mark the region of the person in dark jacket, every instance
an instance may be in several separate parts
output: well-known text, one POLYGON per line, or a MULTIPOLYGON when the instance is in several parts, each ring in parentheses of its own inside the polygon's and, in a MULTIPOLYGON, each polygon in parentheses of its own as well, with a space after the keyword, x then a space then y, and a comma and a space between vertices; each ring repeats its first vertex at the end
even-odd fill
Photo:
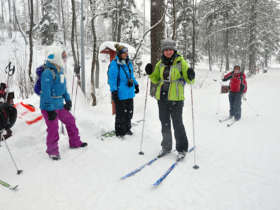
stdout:
POLYGON ((234 120, 238 121, 241 117, 241 101, 243 94, 245 94, 247 90, 247 88, 246 75, 242 72, 240 71, 240 67, 239 65, 235 65, 233 70, 234 71, 230 72, 223 77, 222 81, 225 81, 230 80, 230 86, 229 97, 230 109, 229 114, 230 114, 229 118, 233 118, 234 116, 234 120))
POLYGON ((46 124, 47 126, 47 148, 46 152, 48 153, 50 158, 54 160, 59 160, 60 158, 59 150, 58 146, 59 134, 58 119, 66 125, 66 129, 69 137, 69 144, 70 148, 75 148, 86 147, 88 143, 80 141, 79 131, 76 125, 75 119, 71 112, 72 103, 69 95, 67 89, 66 83, 66 79, 64 74, 63 63, 65 62, 66 56, 65 52, 61 49, 57 48, 52 48, 48 55, 47 60, 45 64, 45 70, 42 72, 41 79, 40 108, 46 124))
POLYGON ((153 84, 157 85, 156 93, 155 96, 158 101, 159 115, 162 128, 162 144, 161 142, 162 149, 159 154, 158 157, 164 156, 172 150, 172 144, 171 121, 172 120, 176 141, 177 159, 183 159, 188 149, 188 141, 183 121, 184 92, 184 87, 185 83, 192 84, 194 83, 195 73, 193 69, 189 68, 188 64, 182 56, 177 52, 176 45, 176 41, 167 39, 161 42, 162 55, 160 60, 157 63, 154 69, 151 64, 147 64, 145 70, 153 84))
MULTIPOLYGON (((13 102, 14 96, 14 92, 6 92, 7 87, 6 83, 2 83, 4 82, 0 83, 0 104, 5 103, 6 103, 13 106, 14 104, 14 100, 13 102)), ((7 128, 6 130, 5 128, 6 133, 7 134, 3 135, 5 139, 6 139, 12 136, 12 132, 11 128, 7 128)))
POLYGON ((108 82, 110 86, 110 90, 112 95, 112 99, 116 105, 115 130, 116 136, 122 137, 125 135, 133 135, 131 128, 131 120, 133 116, 133 98, 135 97, 135 93, 139 93, 139 87, 138 83, 135 78, 133 70, 133 66, 128 56, 128 49, 127 47, 117 44, 115 46, 117 54, 114 60, 110 63, 108 71, 108 82))
POLYGON ((9 133, 9 131, 15 123, 17 118, 17 111, 11 104, 5 103, 0 103, 0 134, 1 136, 0 141, 4 140, 2 139, 6 139, 10 136, 7 137, 7 136, 9 133), (6 131, 6 134, 4 134, 4 131, 6 131))

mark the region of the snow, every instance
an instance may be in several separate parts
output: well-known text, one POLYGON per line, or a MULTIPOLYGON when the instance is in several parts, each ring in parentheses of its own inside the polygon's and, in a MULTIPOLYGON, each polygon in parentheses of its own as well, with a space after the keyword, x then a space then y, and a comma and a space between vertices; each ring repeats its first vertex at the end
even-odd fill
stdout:
POLYGON ((135 55, 136 51, 135 48, 130 45, 126 43, 120 42, 107 41, 105 42, 104 42, 101 44, 99 50, 100 48, 100 51, 104 50, 107 47, 113 50, 115 50, 115 46, 114 45, 118 43, 120 45, 124 46, 128 48, 128 52, 130 56, 133 55, 135 55))
MULTIPOLYGON (((220 72, 216 70, 209 73, 205 64, 197 66, 196 83, 193 87, 195 133, 197 162, 201 169, 194 170, 194 153, 189 154, 184 161, 178 164, 174 170, 158 188, 151 187, 153 183, 162 175, 173 162, 175 158, 175 152, 159 160, 136 175, 125 180, 120 180, 120 177, 155 157, 160 150, 161 134, 161 128, 158 116, 158 110, 156 100, 148 96, 143 149, 145 156, 138 155, 140 144, 142 124, 132 128, 134 135, 121 140, 114 137, 101 141, 100 136, 105 131, 111 130, 114 126, 114 118, 111 114, 111 107, 106 76, 106 71, 101 71, 101 87, 98 91, 98 105, 91 108, 81 94, 77 99, 77 107, 75 113, 82 140, 88 142, 88 148, 70 150, 67 137, 61 134, 59 143, 62 160, 58 161, 51 161, 45 153, 46 126, 42 121, 29 126, 24 121, 33 115, 27 115, 18 120, 13 128, 14 135, 7 142, 20 169, 24 170, 23 175, 17 175, 4 144, 0 148, 0 179, 13 184, 19 184, 19 190, 14 192, 0 186, 0 210, 54 210, 176 210, 190 209, 195 210, 262 210, 266 209, 273 210, 279 209, 278 190, 280 186, 279 143, 279 114, 280 100, 277 96, 279 91, 280 67, 274 67, 265 74, 261 73, 254 77, 248 79, 248 101, 242 103, 242 119, 231 127, 226 127, 226 123, 219 123, 218 119, 228 116, 228 100, 227 95, 220 95, 220 83, 213 80, 221 78, 220 72)), ((185 87, 184 121, 191 148, 193 142, 190 85, 185 87)), ((145 99, 146 78, 138 79, 140 83, 140 92, 135 99, 135 111, 133 122, 142 119, 145 99)), ((9 43, 0 46, 1 71, 13 54, 9 43)), ((35 105, 39 114, 39 98, 35 95, 23 102, 35 105)), ((69 70, 68 81, 68 89, 71 94, 72 77, 69 70)), ((108 63, 101 63, 101 69, 107 69, 108 63)), ((1 81, 5 79, 1 73, 1 81)), ((23 101, 18 98, 14 102, 23 101)))

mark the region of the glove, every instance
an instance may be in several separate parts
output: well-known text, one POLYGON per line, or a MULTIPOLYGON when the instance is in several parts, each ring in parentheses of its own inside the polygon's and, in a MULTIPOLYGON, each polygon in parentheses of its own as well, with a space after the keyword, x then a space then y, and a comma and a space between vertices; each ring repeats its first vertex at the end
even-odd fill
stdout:
POLYGON ((48 120, 50 120, 51 121, 56 119, 57 113, 54 111, 47 111, 48 116, 48 120))
POLYGON ((139 85, 135 85, 135 94, 138 94, 139 92, 139 85))
POLYGON ((194 68, 189 68, 187 71, 187 75, 189 80, 191 80, 195 79, 195 73, 193 69, 194 68))
POLYGON ((70 111, 72 107, 72 103, 70 99, 69 101, 66 102, 66 104, 64 104, 64 108, 69 111, 70 111))
POLYGON ((150 73, 151 75, 153 71, 153 67, 151 63, 149 63, 145 66, 145 70, 146 74, 150 75, 150 73))
POLYGON ((119 100, 118 97, 118 91, 113 91, 112 94, 112 98, 114 102, 117 102, 119 100))
POLYGON ((5 90, 7 87, 5 83, 0 83, 0 90, 5 90))

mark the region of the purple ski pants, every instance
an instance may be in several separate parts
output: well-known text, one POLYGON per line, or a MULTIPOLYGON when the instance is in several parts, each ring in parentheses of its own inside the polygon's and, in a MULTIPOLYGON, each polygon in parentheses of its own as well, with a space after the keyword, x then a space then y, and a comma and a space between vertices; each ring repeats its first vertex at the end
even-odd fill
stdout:
POLYGON ((59 139, 59 129, 58 120, 59 120, 66 125, 66 127, 69 139, 69 143, 70 147, 79 147, 82 143, 80 139, 78 128, 76 126, 75 119, 71 113, 68 110, 62 109, 58 110, 56 110, 57 116, 55 120, 48 120, 48 115, 46 111, 45 110, 41 110, 41 112, 44 118, 45 122, 47 126, 47 140, 46 145, 47 143, 47 148, 46 152, 50 155, 59 155, 58 141, 59 139))

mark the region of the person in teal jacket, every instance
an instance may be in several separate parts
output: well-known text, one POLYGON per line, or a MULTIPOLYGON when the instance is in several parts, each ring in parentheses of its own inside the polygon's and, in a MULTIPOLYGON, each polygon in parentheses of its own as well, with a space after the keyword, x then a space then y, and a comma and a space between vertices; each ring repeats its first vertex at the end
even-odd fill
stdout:
POLYGON ((181 55, 177 52, 176 45, 176 41, 167 39, 161 42, 162 55, 160 60, 157 63, 154 69, 151 64, 147 64, 145 69, 152 83, 156 85, 157 87, 155 96, 158 101, 159 113, 162 129, 162 144, 161 142, 162 149, 157 157, 161 157, 169 153, 172 149, 172 144, 171 121, 172 119, 176 142, 177 158, 178 160, 184 158, 186 153, 188 150, 188 141, 183 121, 184 93, 184 87, 185 83, 191 84, 194 83, 195 73, 193 69, 188 67, 187 63, 181 55))
POLYGON ((139 86, 136 80, 134 75, 132 62, 129 60, 128 53, 128 49, 122 45, 116 44, 115 46, 117 54, 114 60, 110 63, 108 71, 108 83, 110 86, 110 90, 112 95, 112 99, 116 105, 115 131, 117 137, 118 136, 122 137, 125 135, 132 135, 131 126, 131 120, 133 116, 133 98, 135 97, 135 93, 139 93, 139 86))
POLYGON ((78 129, 76 125, 75 120, 73 116, 70 111, 72 106, 72 103, 69 95, 67 91, 66 80, 64 73, 63 66, 63 62, 65 62, 66 56, 65 51, 58 48, 54 48, 49 52, 45 66, 45 70, 42 72, 41 79, 40 108, 46 124, 47 126, 47 148, 46 152, 48 153, 50 158, 54 160, 59 160, 60 158, 59 150, 58 146, 59 134, 58 120, 65 124, 69 138, 69 144, 70 148, 78 148, 87 146, 87 142, 81 142, 78 129))

